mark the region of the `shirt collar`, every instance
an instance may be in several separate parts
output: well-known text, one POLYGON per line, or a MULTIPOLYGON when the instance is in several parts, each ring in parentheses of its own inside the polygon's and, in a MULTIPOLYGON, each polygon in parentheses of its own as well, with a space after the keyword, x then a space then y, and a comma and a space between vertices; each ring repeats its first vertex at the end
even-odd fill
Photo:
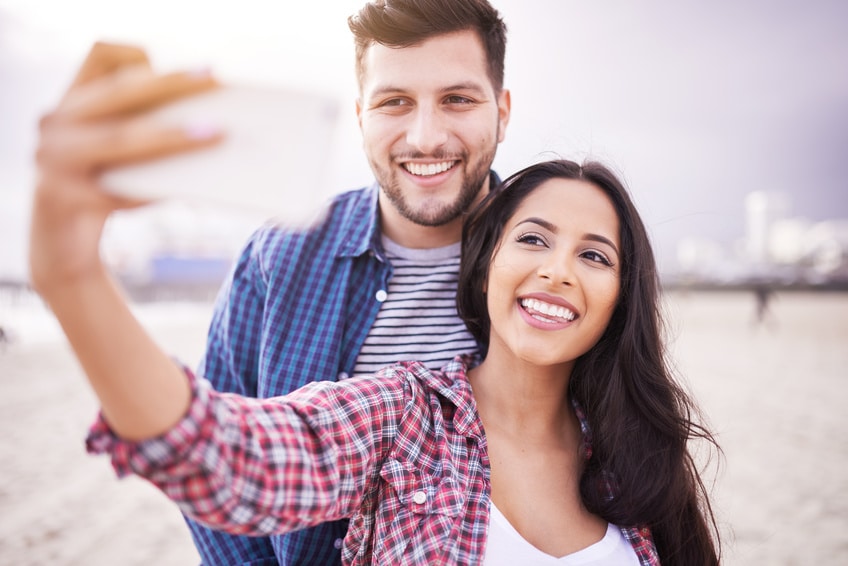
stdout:
MULTIPOLYGON (((454 405, 456 411, 453 420, 457 432, 467 437, 482 437, 482 432, 477 414, 477 408, 466 372, 478 365, 483 359, 479 353, 458 355, 438 372, 431 372, 420 362, 401 362, 405 366, 430 387, 454 405)), ((572 397, 571 404, 578 419, 581 430, 581 453, 585 460, 592 458, 592 433, 586 413, 581 404, 572 397)))
POLYGON ((370 251, 383 255, 379 241, 378 200, 379 186, 375 183, 356 194, 343 211, 339 211, 340 233, 345 235, 344 239, 340 241, 335 254, 336 257, 358 257, 370 251))
POLYGON ((440 371, 431 371, 418 361, 400 363, 421 381, 448 401, 453 406, 455 411, 452 421, 458 433, 467 437, 482 437, 482 432, 477 414, 477 409, 467 375, 467 371, 480 363, 480 358, 478 354, 463 354, 457 356, 451 361, 444 365, 440 371))

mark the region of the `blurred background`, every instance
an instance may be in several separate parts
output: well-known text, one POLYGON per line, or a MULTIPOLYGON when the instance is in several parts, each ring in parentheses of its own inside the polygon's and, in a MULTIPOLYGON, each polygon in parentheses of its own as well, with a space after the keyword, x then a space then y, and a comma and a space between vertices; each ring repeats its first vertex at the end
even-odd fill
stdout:
MULTIPOLYGON (((512 92, 513 114, 494 166, 503 175, 545 157, 597 158, 615 167, 627 181, 654 240, 665 286, 670 345, 681 373, 700 401, 726 452, 715 482, 717 510, 727 540, 726 564, 840 564, 848 562, 848 421, 843 408, 848 400, 848 136, 848 4, 837 0, 749 0, 735 3, 538 0, 493 0, 509 26, 505 84, 512 92)), ((37 118, 55 104, 94 40, 142 44, 160 71, 209 66, 226 81, 304 91, 337 100, 340 109, 321 185, 313 189, 324 196, 371 183, 353 113, 356 93, 352 41, 345 21, 362 0, 312 2, 151 0, 139 5, 99 0, 0 0, 0 425, 0 564, 193 564, 198 560, 179 516, 164 499, 140 481, 114 481, 105 461, 84 456, 81 438, 96 407, 54 322, 26 286, 26 235, 37 118)), ((173 201, 113 219, 103 250, 136 302, 136 310, 163 344, 191 364, 201 356, 213 295, 246 237, 265 219, 260 212, 173 201)), ((282 186, 271 198, 295 198, 297 192, 282 186)))

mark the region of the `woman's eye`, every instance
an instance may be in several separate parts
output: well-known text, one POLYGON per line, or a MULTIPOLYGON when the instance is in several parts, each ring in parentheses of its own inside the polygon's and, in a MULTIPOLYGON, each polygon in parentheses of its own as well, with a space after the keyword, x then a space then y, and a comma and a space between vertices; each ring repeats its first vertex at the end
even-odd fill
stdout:
POLYGON ((542 246, 546 244, 542 237, 537 234, 529 233, 525 234, 521 234, 517 239, 518 242, 530 245, 538 246, 542 246))
POLYGON ((607 256, 597 251, 593 250, 590 250, 583 253, 582 256, 587 259, 593 262, 600 263, 607 266, 611 266, 613 265, 607 256))

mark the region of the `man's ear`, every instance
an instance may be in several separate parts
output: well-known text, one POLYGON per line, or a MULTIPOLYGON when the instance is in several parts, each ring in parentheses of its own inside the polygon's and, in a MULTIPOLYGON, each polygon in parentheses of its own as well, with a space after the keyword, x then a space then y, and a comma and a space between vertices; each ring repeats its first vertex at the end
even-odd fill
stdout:
POLYGON ((507 89, 503 89, 498 97, 498 118, 499 122, 498 133, 498 143, 502 142, 505 138, 506 129, 509 122, 511 111, 511 92, 507 89))

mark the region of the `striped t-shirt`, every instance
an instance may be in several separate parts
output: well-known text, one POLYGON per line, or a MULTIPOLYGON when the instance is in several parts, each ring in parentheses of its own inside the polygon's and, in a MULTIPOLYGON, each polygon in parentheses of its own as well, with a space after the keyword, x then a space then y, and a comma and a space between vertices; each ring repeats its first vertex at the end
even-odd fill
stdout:
POLYGON ((382 242, 387 258, 392 263, 393 273, 388 285, 387 296, 357 358, 354 373, 359 374, 372 374, 381 368, 398 362, 416 360, 424 363, 427 368, 437 370, 458 354, 472 352, 477 348, 476 342, 458 316, 456 310, 456 296, 460 250, 460 243, 433 249, 412 249, 403 247, 383 236, 382 242))

